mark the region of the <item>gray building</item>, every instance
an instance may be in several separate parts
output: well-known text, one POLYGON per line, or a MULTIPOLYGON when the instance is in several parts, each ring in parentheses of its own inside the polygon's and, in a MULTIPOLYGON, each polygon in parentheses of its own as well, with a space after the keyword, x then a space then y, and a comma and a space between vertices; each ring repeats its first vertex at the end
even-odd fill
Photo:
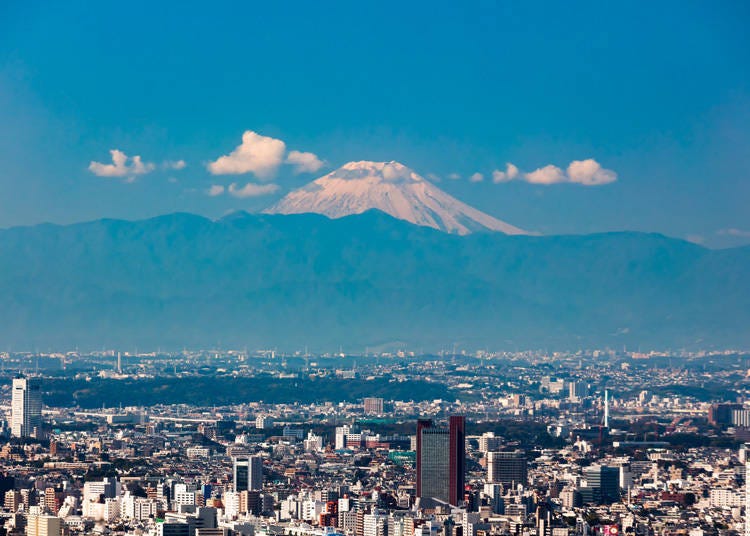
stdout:
POLYGON ((235 458, 233 466, 233 475, 234 491, 239 492, 249 490, 262 490, 263 484, 263 464, 261 456, 251 456, 246 458, 235 458))
POLYGON ((586 482, 586 486, 579 489, 584 503, 601 504, 610 504, 619 500, 620 496, 620 472, 619 467, 611 467, 600 465, 595 465, 584 469, 584 475, 586 482))
POLYGON ((493 483, 499 483, 505 486, 516 486, 520 484, 527 486, 528 476, 528 465, 526 456, 523 451, 514 451, 510 452, 487 452, 487 462, 488 482, 493 483))

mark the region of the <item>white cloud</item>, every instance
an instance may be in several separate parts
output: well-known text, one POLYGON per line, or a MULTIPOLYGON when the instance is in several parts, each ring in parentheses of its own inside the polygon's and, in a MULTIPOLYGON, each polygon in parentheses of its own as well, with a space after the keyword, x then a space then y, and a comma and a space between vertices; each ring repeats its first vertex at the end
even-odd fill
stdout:
POLYGON ((516 166, 511 163, 506 163, 506 171, 495 170, 492 174, 493 182, 496 183, 506 182, 514 180, 519 174, 519 170, 516 166))
POLYGON ((383 180, 396 182, 394 181, 408 180, 411 178, 412 172, 410 169, 396 162, 385 163, 383 167, 382 172, 383 180))
POLYGON ((222 156, 207 165, 208 170, 214 175, 227 174, 239 174, 252 173, 260 179, 268 179, 272 178, 283 161, 283 157, 286 149, 285 143, 281 140, 259 134, 250 130, 243 132, 242 143, 228 155, 222 156))
POLYGON ((546 185, 564 182, 567 182, 567 178, 564 172, 559 167, 552 165, 548 165, 532 172, 523 174, 524 180, 530 183, 546 185))
POLYGON ((494 183, 508 182, 517 179, 525 181, 532 184, 545 185, 564 183, 575 183, 585 186, 596 186, 611 183, 617 180, 617 173, 611 170, 603 168, 598 162, 593 159, 571 161, 566 171, 554 165, 548 165, 527 173, 521 173, 516 165, 507 162, 505 171, 499 170, 493 171, 492 176, 494 183))
POLYGON ((511 163, 507 163, 506 174, 509 179, 514 179, 518 176, 519 172, 519 168, 511 163))
POLYGON ((481 182, 485 179, 484 178, 483 174, 476 172, 469 177, 469 181, 474 183, 481 182))
POLYGON ((130 158, 123 152, 116 149, 110 150, 112 160, 112 164, 105 164, 93 161, 90 162, 88 169, 94 174, 101 177, 130 177, 130 183, 136 175, 142 175, 150 172, 155 169, 155 165, 152 163, 143 162, 140 156, 137 155, 130 158), (130 159, 130 164, 127 163, 130 159))
POLYGON ((296 174, 303 173, 314 173, 324 166, 324 162, 313 153, 293 150, 288 153, 286 160, 286 163, 294 166, 296 174))
POLYGON ((574 161, 570 163, 566 172, 570 182, 577 183, 588 186, 593 186, 607 184, 617 180, 617 175, 614 171, 602 168, 600 164, 593 159, 588 159, 580 161, 574 161))
POLYGON ((716 232, 719 235, 726 236, 730 236, 744 238, 750 238, 750 231, 746 230, 742 230, 737 228, 729 228, 725 229, 722 229, 716 232))
POLYGON ((182 160, 172 161, 165 161, 163 165, 164 169, 180 170, 184 169, 187 165, 185 161, 181 159, 182 160))
POLYGON ((460 174, 456 173, 452 173, 448 175, 448 178, 452 180, 457 180, 461 178, 460 174))
POLYGON ((224 193, 225 189, 226 188, 222 185, 214 184, 207 190, 207 194, 212 197, 215 197, 220 195, 224 193))
POLYGON ((256 197, 270 194, 276 192, 280 187, 276 184, 266 184, 262 185, 253 183, 248 183, 241 187, 238 187, 236 183, 232 183, 228 188, 228 193, 233 196, 239 198, 243 198, 256 197))
POLYGON ((685 237, 687 241, 700 245, 704 245, 706 243, 706 239, 705 236, 698 234, 690 234, 685 237))

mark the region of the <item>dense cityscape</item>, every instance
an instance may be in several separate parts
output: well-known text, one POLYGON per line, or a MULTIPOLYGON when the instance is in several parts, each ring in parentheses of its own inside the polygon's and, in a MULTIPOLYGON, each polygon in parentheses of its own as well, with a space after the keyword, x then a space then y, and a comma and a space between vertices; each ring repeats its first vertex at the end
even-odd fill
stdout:
POLYGON ((0 1, 0 536, 750 536, 750 1, 569 2, 551 1, 116 2, 0 1))
POLYGON ((625 351, 492 353, 486 352, 425 355, 404 351, 363 355, 228 351, 219 350, 171 354, 104 351, 96 353, 0 353, 4 411, 2 458, 3 530, 5 534, 272 535, 303 536, 436 536, 649 534, 744 534, 746 441, 750 441, 750 410, 744 404, 750 390, 750 355, 736 352, 646 353, 625 351))

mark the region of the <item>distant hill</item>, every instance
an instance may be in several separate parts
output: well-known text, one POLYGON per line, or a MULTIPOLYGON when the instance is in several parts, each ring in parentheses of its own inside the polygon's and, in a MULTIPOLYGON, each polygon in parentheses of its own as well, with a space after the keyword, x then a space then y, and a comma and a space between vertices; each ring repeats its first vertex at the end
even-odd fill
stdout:
POLYGON ((627 233, 543 237, 480 232, 461 237, 397 220, 379 211, 331 220, 321 215, 251 215, 240 212, 216 221, 188 214, 174 214, 142 221, 103 220, 67 226, 45 225, 0 230, 0 349, 137 348, 232 347, 328 350, 358 350, 407 344, 410 349, 438 350, 451 347, 500 349, 610 347, 748 347, 750 339, 750 248, 714 250, 655 234, 627 233))

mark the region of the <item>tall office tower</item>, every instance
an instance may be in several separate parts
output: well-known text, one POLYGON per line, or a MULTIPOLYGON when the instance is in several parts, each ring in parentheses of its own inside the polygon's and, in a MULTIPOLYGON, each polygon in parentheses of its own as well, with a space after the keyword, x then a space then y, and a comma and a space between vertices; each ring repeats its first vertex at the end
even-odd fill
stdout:
POLYGON ((364 406, 364 413, 368 415, 379 415, 383 414, 384 410, 384 402, 383 398, 364 398, 363 404, 364 406))
POLYGON ((465 484, 465 418, 461 416, 450 416, 448 429, 435 427, 430 420, 419 420, 417 424, 417 497, 435 498, 456 505, 463 501, 465 484))
POLYGON ((30 515, 27 520, 26 535, 29 536, 60 536, 62 533, 62 519, 55 516, 43 515, 30 515))
POLYGON ((620 489, 619 482, 620 472, 618 467, 611 467, 599 465, 595 465, 589 467, 584 470, 584 474, 587 484, 586 488, 582 488, 582 492, 588 488, 591 490, 591 497, 585 498, 596 504, 608 504, 618 501, 620 497, 620 489))
POLYGON ((519 484, 526 486, 528 478, 527 467, 527 460, 524 451, 515 451, 511 452, 487 452, 487 459, 488 483, 500 483, 506 486, 516 486, 519 484))
POLYGON ((41 384, 38 378, 14 378, 12 385, 12 399, 11 408, 12 412, 11 421, 11 432, 14 437, 30 437, 41 438, 42 432, 42 420, 41 415, 42 409, 41 384))
POLYGON ((233 470, 234 492, 250 490, 261 490, 263 483, 263 464, 261 456, 251 456, 243 459, 239 458, 234 459, 233 470))
POLYGON ((744 536, 750 536, 750 459, 745 462, 745 508, 744 531, 744 536))

